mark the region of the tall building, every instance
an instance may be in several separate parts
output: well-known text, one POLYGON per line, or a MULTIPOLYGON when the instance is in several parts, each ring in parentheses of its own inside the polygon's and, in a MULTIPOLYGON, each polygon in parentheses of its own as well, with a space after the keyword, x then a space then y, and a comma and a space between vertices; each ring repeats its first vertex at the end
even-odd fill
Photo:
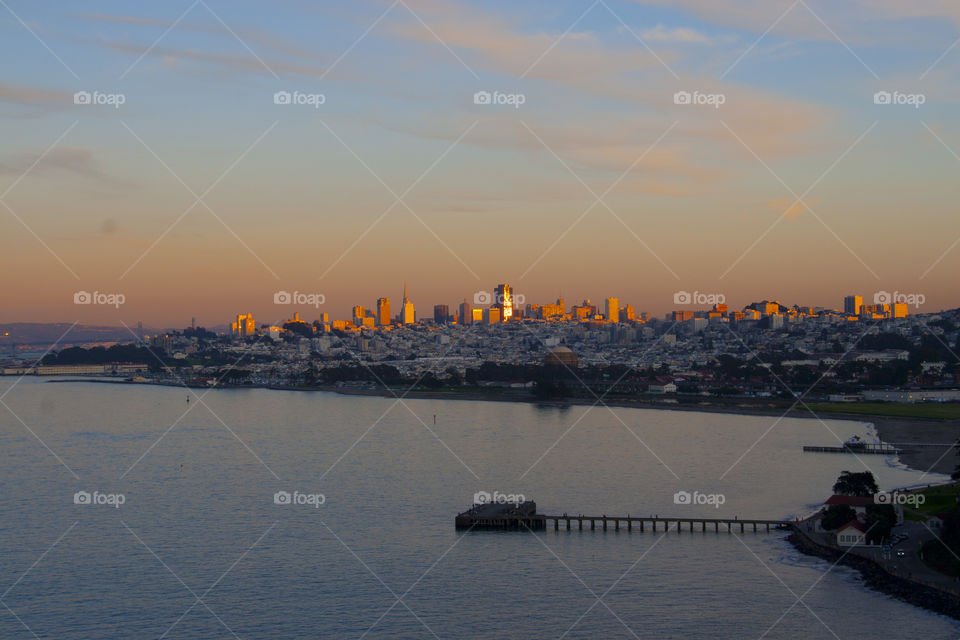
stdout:
POLYGON ((506 322, 514 315, 513 304, 513 297, 511 288, 509 284, 504 283, 497 286, 494 304, 499 310, 500 322, 506 322))
POLYGON ((434 306, 434 322, 438 324, 445 324, 449 322, 449 309, 448 305, 444 304, 439 304, 434 306))
POLYGON ((607 298, 605 302, 605 317, 608 322, 615 323, 619 322, 619 298, 607 298))
POLYGON ((363 321, 366 316, 366 310, 362 305, 358 305, 353 308, 352 314, 353 322, 356 326, 361 326, 364 324, 363 321))
POLYGON ((459 306, 459 320, 460 324, 468 325, 472 323, 472 305, 464 299, 462 303, 459 306))
POLYGON ((844 313, 847 315, 860 315, 863 304, 863 300, 862 296, 856 295, 852 295, 844 297, 844 313))
POLYGON ((376 320, 378 325, 383 326, 387 326, 391 324, 390 307, 390 302, 389 298, 382 297, 377 300, 376 320))
POLYGON ((406 283, 404 283, 404 290, 400 318, 400 323, 406 325, 415 323, 415 312, 413 303, 409 301, 406 283))
POLYGON ((545 304, 540 307, 540 317, 545 320, 558 319, 562 319, 565 315, 565 304, 563 299, 559 298, 555 304, 545 304))
POLYGON ((483 310, 484 320, 485 324, 495 324, 499 323, 503 321, 501 317, 501 310, 497 305, 493 305, 487 309, 483 310))
POLYGON ((255 335, 255 322, 252 314, 239 314, 236 319, 236 321, 231 324, 231 331, 234 337, 243 338, 255 335))

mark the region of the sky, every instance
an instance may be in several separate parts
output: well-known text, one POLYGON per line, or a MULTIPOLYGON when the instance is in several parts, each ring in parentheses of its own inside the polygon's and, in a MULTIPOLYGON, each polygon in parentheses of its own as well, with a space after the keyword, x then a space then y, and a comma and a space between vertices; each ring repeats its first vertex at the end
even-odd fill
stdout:
POLYGON ((810 306, 841 307, 844 294, 889 291, 923 296, 919 312, 959 307, 960 221, 956 208, 960 168, 960 45, 960 4, 935 0, 533 0, 529 1, 365 0, 346 2, 187 0, 156 3, 3 0, 0 4, 0 198, 0 321, 162 326, 219 325, 249 311, 261 322, 279 322, 291 315, 348 317, 350 308, 387 295, 398 309, 405 281, 420 317, 508 281, 529 302, 618 299, 657 316, 673 309, 676 291, 722 294, 733 309, 763 298, 810 306), (274 304, 280 291, 317 296, 320 306, 274 304))

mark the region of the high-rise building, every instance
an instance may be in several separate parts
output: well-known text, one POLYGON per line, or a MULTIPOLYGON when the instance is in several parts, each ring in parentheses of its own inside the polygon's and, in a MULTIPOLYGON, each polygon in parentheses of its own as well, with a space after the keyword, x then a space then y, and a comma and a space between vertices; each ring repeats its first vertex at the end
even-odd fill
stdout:
POLYGON ((353 323, 358 326, 363 326, 363 321, 366 316, 366 310, 362 305, 358 305, 353 308, 352 315, 353 319, 353 323))
POLYGON ((467 325, 472 323, 473 316, 472 315, 472 306, 465 298, 459 306, 459 323, 467 325))
POLYGON ((895 302, 891 305, 892 309, 892 318, 904 318, 908 316, 908 304, 899 302, 895 302))
POLYGON ((511 288, 509 284, 504 283, 497 285, 494 306, 499 309, 500 322, 506 322, 514 315, 513 304, 513 297, 511 288))
POLYGON ((605 317, 608 322, 615 323, 619 322, 619 298, 607 298, 605 302, 605 317))
POLYGON ((434 306, 434 322, 438 324, 445 324, 449 322, 449 309, 448 305, 444 304, 438 304, 434 306))
POLYGON ((472 323, 479 323, 483 322, 484 316, 484 309, 477 307, 472 309, 472 323))
POLYGON ((545 304, 540 307, 540 317, 545 320, 558 319, 556 320, 562 319, 565 315, 565 310, 564 301, 561 297, 555 304, 545 304))
POLYGON ((387 326, 391 324, 390 311, 390 302, 389 298, 382 297, 377 300, 377 307, 376 316, 377 324, 381 326, 387 326))
POLYGON ((413 303, 409 300, 408 296, 406 283, 404 283, 404 290, 400 318, 400 323, 406 325, 415 323, 415 312, 413 303))
POLYGON ((255 335, 255 322, 252 314, 238 314, 236 320, 236 321, 231 324, 231 332, 234 337, 243 338, 255 335))
POLYGON ((847 315, 860 315, 863 304, 863 300, 862 296, 856 295, 852 295, 844 297, 844 313, 847 315))
POLYGON ((486 324, 495 324, 499 323, 503 321, 501 317, 501 312, 500 308, 496 304, 483 311, 484 317, 483 319, 486 324))

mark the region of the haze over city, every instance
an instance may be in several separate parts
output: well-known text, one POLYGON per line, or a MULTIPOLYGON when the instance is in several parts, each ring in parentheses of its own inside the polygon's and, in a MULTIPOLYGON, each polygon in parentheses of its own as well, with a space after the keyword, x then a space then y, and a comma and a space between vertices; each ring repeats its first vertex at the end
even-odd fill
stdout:
POLYGON ((960 134, 955 122, 957 57, 951 49, 960 13, 941 2, 698 2, 679 2, 575 3, 360 2, 331 8, 295 2, 272 5, 266 14, 256 2, 156 6, 146 15, 131 15, 125 2, 11 5, 2 26, 5 51, 19 62, 5 71, 0 100, 7 126, 1 162, 5 264, 29 266, 30 277, 5 282, 4 321, 135 322, 181 327, 191 316, 212 326, 240 307, 265 316, 275 290, 322 292, 333 316, 397 291, 406 279, 417 301, 453 304, 494 282, 510 282, 531 300, 619 297, 660 316, 677 290, 723 292, 733 305, 766 298, 811 305, 829 305, 851 291, 923 292, 930 311, 959 305, 951 277, 960 266, 960 224, 953 213, 960 134), (72 305, 77 290, 120 292, 127 298, 122 310, 72 305), (93 104, 74 104, 75 92, 90 92, 93 104), (283 91, 294 96, 289 105, 273 101, 283 91), (891 104, 874 101, 877 92, 891 93, 891 104), (491 104, 474 102, 480 92, 491 93, 491 104))

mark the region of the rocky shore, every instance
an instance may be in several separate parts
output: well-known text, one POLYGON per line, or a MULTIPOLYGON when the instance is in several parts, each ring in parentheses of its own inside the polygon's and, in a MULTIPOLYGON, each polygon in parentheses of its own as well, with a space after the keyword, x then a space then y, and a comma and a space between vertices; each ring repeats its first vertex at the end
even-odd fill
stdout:
POLYGON ((794 530, 787 538, 798 550, 805 554, 821 558, 831 563, 839 564, 853 568, 860 572, 866 585, 871 588, 916 606, 960 620, 960 597, 926 585, 917 581, 892 575, 870 560, 851 553, 845 553, 837 549, 820 545, 799 531, 794 530))

